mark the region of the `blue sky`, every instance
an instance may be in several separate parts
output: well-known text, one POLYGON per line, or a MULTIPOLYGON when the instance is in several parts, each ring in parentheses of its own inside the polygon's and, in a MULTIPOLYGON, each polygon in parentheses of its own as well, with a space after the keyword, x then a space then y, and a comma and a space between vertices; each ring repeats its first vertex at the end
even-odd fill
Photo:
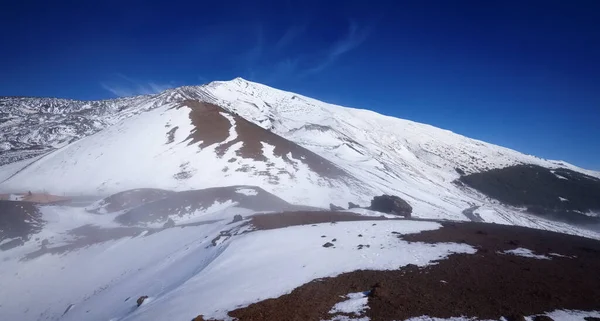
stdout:
POLYGON ((199 84, 213 80, 228 80, 238 76, 333 103, 374 110, 385 114, 427 123, 473 137, 546 158, 566 160, 584 167, 600 170, 600 1, 376 1, 151 1, 24 1, 3 8, 0 18, 0 95, 47 96, 83 99, 102 99, 125 95, 152 93, 174 86, 199 84))

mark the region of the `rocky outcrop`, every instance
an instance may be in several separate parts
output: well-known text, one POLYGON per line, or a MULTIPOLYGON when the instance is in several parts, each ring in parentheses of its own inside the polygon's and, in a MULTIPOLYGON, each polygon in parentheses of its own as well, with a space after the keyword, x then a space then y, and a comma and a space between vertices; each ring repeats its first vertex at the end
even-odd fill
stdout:
POLYGON ((600 224, 600 219, 592 217, 591 213, 600 212, 600 179, 564 168, 550 169, 534 165, 517 165, 499 169, 495 169, 479 173, 462 176, 459 180, 468 186, 473 188, 486 195, 508 205, 527 208, 530 213, 575 224, 600 224))
POLYGON ((332 203, 330 203, 330 210, 333 211, 341 211, 345 209, 339 206, 337 206, 332 203))
POLYGON ((369 209, 375 211, 407 217, 411 217, 412 211, 412 207, 404 200, 397 196, 389 195, 380 195, 382 196, 377 196, 372 199, 369 209))
POLYGON ((348 202, 348 209, 359 208, 359 205, 356 204, 351 202, 348 202))
POLYGON ((138 298, 137 301, 137 305, 138 307, 142 305, 145 300, 148 299, 148 296, 142 296, 138 298))

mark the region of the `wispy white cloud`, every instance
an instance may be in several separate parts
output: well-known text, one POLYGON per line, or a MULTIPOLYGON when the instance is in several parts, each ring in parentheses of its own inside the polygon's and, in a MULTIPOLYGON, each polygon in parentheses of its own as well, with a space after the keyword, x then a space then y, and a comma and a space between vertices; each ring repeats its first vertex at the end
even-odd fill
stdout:
POLYGON ((302 25, 295 25, 288 28, 282 36, 275 44, 274 49, 277 50, 281 50, 283 49, 292 43, 297 37, 301 35, 305 32, 307 28, 306 24, 302 25))
POLYGON ((140 95, 156 94, 175 86, 172 84, 161 84, 151 81, 145 82, 134 79, 120 73, 116 73, 116 79, 108 82, 100 82, 101 87, 118 97, 123 97, 140 95))
POLYGON ((339 57, 360 46, 367 39, 371 32, 372 28, 371 26, 360 27, 355 21, 350 21, 348 31, 346 35, 334 43, 327 51, 324 57, 321 61, 314 66, 306 70, 302 75, 305 76, 321 72, 336 61, 339 57))

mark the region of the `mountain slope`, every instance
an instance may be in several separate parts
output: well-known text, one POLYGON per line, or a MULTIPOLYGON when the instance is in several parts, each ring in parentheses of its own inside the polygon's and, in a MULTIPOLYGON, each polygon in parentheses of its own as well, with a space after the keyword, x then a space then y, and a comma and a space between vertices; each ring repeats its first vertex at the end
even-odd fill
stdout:
MULTIPOLYGON (((312 206, 343 205, 350 201, 364 205, 375 195, 394 194, 406 199, 414 209, 415 215, 428 218, 469 219, 463 212, 471 208, 485 220, 522 225, 534 220, 519 209, 504 205, 468 187, 455 183, 461 175, 521 164, 533 164, 549 168, 563 167, 597 177, 600 173, 585 170, 563 162, 545 160, 427 125, 378 114, 372 111, 341 107, 237 78, 231 81, 171 89, 156 95, 133 98, 135 102, 115 114, 105 113, 96 117, 106 125, 118 119, 115 125, 45 156, 0 167, 0 190, 7 191, 30 189, 44 189, 56 193, 112 193, 128 189, 149 187, 179 190, 239 184, 257 185, 289 201, 312 206), (188 107, 175 107, 192 101, 208 103, 218 107, 193 111, 188 107), (55 184, 55 177, 65 177, 60 185, 55 184)), ((53 136, 46 136, 38 143, 43 146, 54 146, 61 140, 53 136)), ((65 109, 71 112, 77 108, 65 109)))
POLYGON ((259 127, 214 105, 187 100, 181 103, 170 103, 127 119, 94 135, 87 137, 35 160, 17 173, 2 182, 2 189, 19 190, 48 190, 54 193, 72 195, 88 195, 107 194, 142 187, 182 190, 232 185, 260 185, 290 201, 326 207, 333 198, 353 199, 360 196, 361 188, 357 180, 334 164, 312 152, 259 127))

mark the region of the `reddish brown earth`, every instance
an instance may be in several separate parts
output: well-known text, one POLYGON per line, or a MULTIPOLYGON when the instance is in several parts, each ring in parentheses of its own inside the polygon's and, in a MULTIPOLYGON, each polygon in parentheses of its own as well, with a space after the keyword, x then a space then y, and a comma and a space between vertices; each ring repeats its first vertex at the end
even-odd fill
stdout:
POLYGON ((11 195, 17 195, 21 198, 19 201, 35 203, 42 204, 50 204, 68 202, 70 201, 70 198, 65 197, 46 193, 17 193, 13 194, 0 194, 0 200, 10 200, 11 195))
MULTIPOLYGON (((183 101, 182 105, 190 108, 190 118, 195 128, 186 140, 190 145, 200 142, 200 148, 204 148, 213 144, 219 144, 216 148, 217 156, 222 157, 230 147, 241 141, 243 146, 236 152, 237 156, 267 162, 267 158, 263 155, 262 142, 274 146, 274 155, 280 157, 290 164, 295 166, 295 162, 289 158, 288 154, 305 164, 313 171, 324 177, 333 178, 339 178, 344 177, 350 179, 347 173, 329 161, 316 154, 245 119, 235 114, 230 113, 219 106, 193 100, 183 101), (231 115, 235 121, 237 138, 228 143, 222 144, 229 136, 229 130, 232 124, 221 113, 231 115)), ((269 176, 267 172, 262 174, 269 176)), ((293 175, 287 172, 283 174, 293 175)))
POLYGON ((431 243, 444 242, 456 242, 470 244, 478 249, 477 254, 454 254, 447 259, 426 267, 408 266, 394 271, 357 271, 343 274, 337 277, 317 280, 304 285, 277 299, 270 299, 230 312, 230 316, 243 320, 321 320, 333 317, 328 311, 337 303, 343 300, 342 296, 352 292, 370 291, 368 307, 365 315, 374 321, 383 320, 403 320, 424 315, 443 318, 462 316, 490 319, 498 319, 503 316, 510 320, 520 320, 524 317, 558 309, 591 310, 600 310, 600 241, 527 228, 478 223, 450 223, 437 230, 402 237, 406 241, 431 243), (552 256, 550 261, 496 253, 517 247, 529 248, 537 254, 557 253, 574 258, 552 256))
POLYGON ((265 230, 281 228, 290 226, 314 224, 322 223, 348 221, 365 221, 388 220, 384 217, 368 217, 349 212, 309 211, 298 211, 296 212, 290 212, 267 214, 261 214, 252 216, 250 223, 259 230, 265 230))

